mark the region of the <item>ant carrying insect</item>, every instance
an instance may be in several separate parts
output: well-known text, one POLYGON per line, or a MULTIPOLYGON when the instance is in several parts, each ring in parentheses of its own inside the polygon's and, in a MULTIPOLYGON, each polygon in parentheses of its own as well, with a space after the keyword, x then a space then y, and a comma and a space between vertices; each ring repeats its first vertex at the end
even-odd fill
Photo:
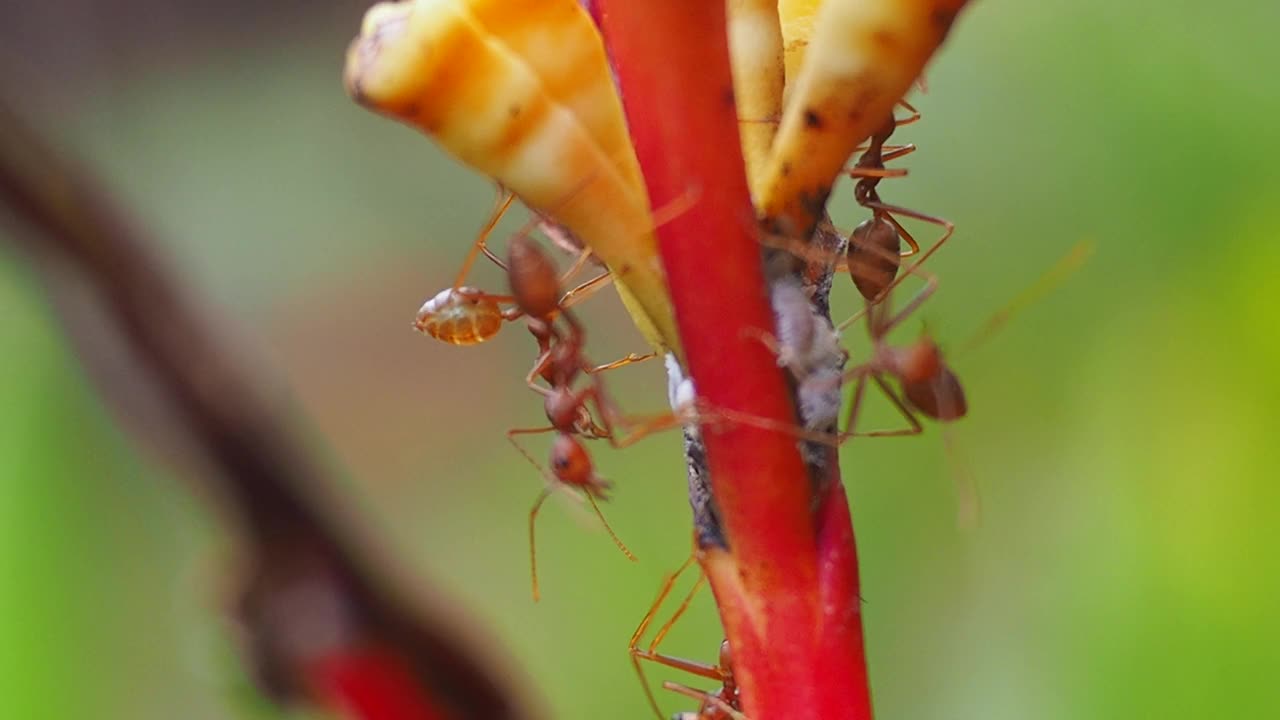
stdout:
MULTIPOLYGON (((515 195, 500 188, 497 203, 490 218, 479 232, 452 286, 442 290, 423 304, 415 318, 414 327, 424 334, 452 345, 467 346, 482 343, 494 337, 505 323, 518 319, 524 314, 516 304, 505 309, 501 305, 515 302, 511 295, 492 294, 464 284, 478 256, 482 254, 504 271, 508 271, 508 265, 487 247, 488 237, 513 203, 515 195)), ((559 300, 560 305, 567 307, 586 298, 610 281, 610 274, 606 271, 567 291, 559 300)), ((578 247, 575 261, 560 279, 561 286, 585 267, 592 255, 589 250, 578 247)), ((538 216, 534 222, 547 225, 546 219, 538 216)))
POLYGON ((606 439, 614 448, 624 448, 656 430, 675 425, 674 420, 663 417, 630 430, 626 436, 618 434, 623 418, 608 395, 597 372, 640 361, 645 356, 630 356, 603 366, 592 366, 584 356, 585 330, 573 312, 564 306, 560 292, 560 280, 553 262, 525 232, 512 237, 508 251, 508 278, 515 307, 529 318, 529 327, 542 351, 524 379, 528 387, 543 397, 548 426, 507 430, 507 438, 518 451, 552 482, 538 494, 528 518, 533 599, 540 599, 536 558, 535 524, 539 510, 552 492, 561 487, 579 489, 619 549, 634 562, 635 556, 612 530, 596 502, 605 499, 612 484, 599 476, 581 439, 606 439), (550 456, 551 474, 547 473, 516 439, 520 435, 555 433, 550 456), (582 374, 591 376, 591 384, 575 390, 575 383, 582 374), (593 404, 600 419, 598 425, 589 410, 593 404))

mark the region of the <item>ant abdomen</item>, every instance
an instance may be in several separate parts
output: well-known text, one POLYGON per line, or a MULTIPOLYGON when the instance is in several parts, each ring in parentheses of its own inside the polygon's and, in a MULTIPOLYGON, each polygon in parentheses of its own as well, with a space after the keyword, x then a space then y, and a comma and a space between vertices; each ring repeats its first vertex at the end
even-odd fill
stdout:
POLYGON ((542 319, 554 316, 560 308, 560 283, 557 269, 554 263, 532 239, 518 234, 510 240, 508 251, 508 276, 511 290, 517 304, 523 312, 531 317, 542 319))
POLYGON ((909 402, 921 412, 935 420, 943 422, 953 421, 964 417, 967 412, 967 403, 962 386, 957 376, 943 364, 935 376, 925 381, 903 383, 903 392, 909 402))
POLYGON ((496 301, 482 292, 473 288, 463 287, 457 289, 447 288, 425 302, 417 314, 414 325, 417 330, 438 340, 457 346, 468 346, 484 342, 498 333, 504 321, 503 313, 496 301))
POLYGON ((875 302, 881 299, 896 278, 900 265, 901 240, 897 228, 893 223, 877 214, 857 226, 853 231, 849 240, 847 254, 847 264, 850 275, 859 292, 869 301, 875 302))

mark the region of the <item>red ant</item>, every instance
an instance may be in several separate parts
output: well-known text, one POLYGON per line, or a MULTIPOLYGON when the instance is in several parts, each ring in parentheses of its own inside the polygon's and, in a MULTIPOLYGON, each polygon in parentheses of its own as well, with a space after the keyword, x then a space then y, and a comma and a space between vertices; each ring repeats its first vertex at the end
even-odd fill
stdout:
MULTIPOLYGON (((517 319, 524 314, 517 305, 504 309, 501 305, 515 302, 511 295, 492 294, 463 284, 480 253, 507 272, 508 266, 486 246, 488 237, 513 203, 515 194, 500 190, 498 201, 490 218, 479 232, 452 286, 441 291, 424 303, 416 316, 414 327, 422 333, 452 345, 465 346, 482 343, 496 335, 504 323, 517 319)), ((561 306, 568 306, 584 299, 604 285, 611 278, 607 270, 567 292, 559 299, 561 306)), ((562 284, 579 272, 587 263, 592 254, 588 250, 576 247, 577 259, 559 280, 562 284)), ((547 223, 540 216, 534 222, 547 223)))
MULTIPOLYGON (((944 234, 911 265, 911 269, 916 269, 944 244, 956 229, 952 222, 903 207, 884 203, 879 197, 877 188, 882 179, 905 177, 909 171, 904 168, 887 168, 886 163, 915 152, 917 148, 914 144, 886 145, 895 128, 918 121, 921 115, 914 107, 904 101, 898 102, 912 113, 908 118, 898 118, 890 114, 877 132, 872 135, 867 145, 859 148, 862 154, 847 174, 856 181, 854 195, 859 205, 872 210, 873 217, 859 224, 849 235, 843 262, 836 267, 848 271, 855 285, 864 298, 874 303, 881 299, 901 281, 898 276, 902 258, 920 254, 922 249, 914 237, 894 216, 901 215, 944 227, 944 234), (902 241, 907 243, 908 249, 903 252, 902 241)), ((822 269, 830 265, 829 252, 811 247, 807 241, 765 239, 765 245, 786 250, 822 269)), ((810 269, 805 274, 812 275, 817 271, 810 269)))
POLYGON ((680 713, 672 718, 682 720, 748 720, 740 710, 739 691, 733 675, 731 650, 727 639, 721 643, 718 663, 714 665, 679 658, 657 652, 659 645, 689 606, 693 598, 705 582, 705 576, 701 574, 672 616, 660 628, 646 649, 640 649, 639 642, 682 573, 696 560, 696 551, 677 570, 665 580, 654 602, 631 637, 628 646, 633 665, 651 707, 660 720, 663 716, 640 664, 641 660, 653 662, 721 683, 721 688, 711 692, 702 691, 679 683, 664 681, 663 688, 701 701, 701 708, 695 713, 680 713))
POLYGON ((953 222, 903 207, 884 203, 878 195, 877 187, 881 179, 906 175, 905 169, 887 169, 884 163, 915 151, 915 145, 898 146, 886 153, 886 142, 900 123, 891 115, 877 132, 872 135, 869 145, 849 173, 850 177, 857 179, 854 194, 859 205, 872 210, 873 216, 856 227, 850 236, 846 253, 846 265, 859 292, 870 302, 877 302, 901 282, 898 273, 902 257, 909 257, 921 253, 920 246, 912 235, 894 216, 901 215, 940 226, 945 232, 908 268, 908 273, 921 265, 951 237, 955 229, 953 222), (903 240, 910 249, 904 253, 901 248, 903 240))
MULTIPOLYGON (((916 412, 939 422, 948 423, 965 417, 968 408, 962 384, 945 360, 937 343, 926 334, 908 346, 892 346, 885 341, 887 335, 917 310, 937 289, 936 277, 911 267, 908 271, 926 276, 926 285, 900 311, 893 313, 887 296, 877 305, 867 299, 865 309, 840 326, 842 330, 862 315, 866 316, 868 334, 872 343, 872 356, 868 361, 845 372, 843 381, 856 380, 853 398, 846 417, 845 430, 838 438, 842 441, 852 436, 881 437, 919 434, 924 430, 916 412), (857 431, 855 427, 868 380, 875 382, 889 401, 908 422, 908 427, 891 430, 857 431), (896 378, 901 388, 900 396, 886 380, 886 375, 896 378)), ((1087 258, 1092 246, 1082 242, 1027 289, 991 318, 967 348, 990 335, 1009 319, 1016 310, 1032 302, 1072 272, 1087 258)), ((961 522, 965 525, 977 518, 977 498, 971 479, 959 478, 961 490, 961 522)))
POLYGON ((540 597, 536 562, 535 521, 544 501, 560 486, 580 489, 618 548, 631 560, 636 558, 607 523, 596 501, 606 500, 611 484, 596 473, 590 456, 579 438, 607 439, 613 447, 624 448, 656 430, 675 425, 675 419, 663 417, 632 429, 628 435, 620 436, 616 430, 623 419, 606 393, 597 372, 635 362, 646 356, 632 356, 594 368, 583 355, 585 331, 573 312, 564 307, 560 292, 560 280, 552 260, 524 232, 511 239, 507 264, 511 295, 518 310, 529 318, 529 327, 542 352, 526 376, 526 385, 544 397, 544 407, 550 426, 509 430, 506 435, 513 446, 553 482, 540 492, 529 514, 529 524, 532 588, 535 601, 540 597), (516 439, 517 435, 556 432, 552 446, 549 476, 516 439), (576 390, 573 383, 584 373, 592 376, 592 384, 576 390), (595 405, 601 424, 595 423, 588 403, 595 405), (536 382, 540 377, 547 385, 536 382), (563 320, 563 329, 556 321, 563 320))

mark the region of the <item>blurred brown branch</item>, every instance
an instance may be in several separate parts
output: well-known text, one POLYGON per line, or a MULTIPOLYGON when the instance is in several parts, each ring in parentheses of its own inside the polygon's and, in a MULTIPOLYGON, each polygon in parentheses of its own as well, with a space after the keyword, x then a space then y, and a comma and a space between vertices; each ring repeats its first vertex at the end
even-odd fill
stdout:
MULTIPOLYGON (((353 533, 342 532, 319 500, 325 475, 263 401, 258 384, 236 361, 152 249, 156 248, 92 180, 53 152, 53 143, 25 124, 0 99, 0 201, 24 227, 8 235, 24 243, 52 295, 67 290, 57 273, 70 269, 79 293, 88 294, 155 393, 165 401, 178 424, 208 462, 204 478, 241 524, 249 566, 238 610, 264 684, 277 693, 342 707, 359 718, 516 718, 530 715, 514 699, 494 660, 459 637, 457 621, 413 607, 353 547, 353 533)), ((87 324, 62 314, 72 338, 85 333, 87 324)), ((91 367, 105 362, 94 353, 82 353, 82 361, 91 367)))

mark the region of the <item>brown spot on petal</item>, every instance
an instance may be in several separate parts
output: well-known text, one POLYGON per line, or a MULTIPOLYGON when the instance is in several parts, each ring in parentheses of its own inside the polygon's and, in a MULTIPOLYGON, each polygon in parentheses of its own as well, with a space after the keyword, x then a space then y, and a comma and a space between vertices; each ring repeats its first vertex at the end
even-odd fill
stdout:
POLYGON ((883 48, 892 48, 897 44, 897 40, 893 33, 884 29, 878 29, 872 33, 871 38, 875 44, 883 48))

